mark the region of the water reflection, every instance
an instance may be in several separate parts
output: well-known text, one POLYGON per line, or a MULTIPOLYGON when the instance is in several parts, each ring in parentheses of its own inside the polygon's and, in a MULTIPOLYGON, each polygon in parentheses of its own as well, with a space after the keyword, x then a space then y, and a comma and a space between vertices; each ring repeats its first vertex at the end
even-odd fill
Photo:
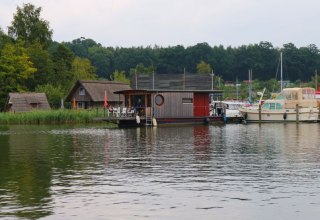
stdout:
POLYGON ((102 126, 0 126, 0 141, 1 145, 0 164, 0 217, 13 218, 76 219, 80 218, 89 219, 143 219, 147 218, 158 219, 210 219, 214 216, 220 219, 277 219, 308 218, 319 214, 320 189, 318 185, 320 174, 319 124, 265 124, 231 125, 224 126, 194 126, 155 128, 151 127, 134 129, 106 129, 102 126), (287 210, 286 214, 280 210, 287 210))
POLYGON ((194 144, 195 158, 201 160, 209 160, 210 158, 210 153, 211 139, 212 139, 211 135, 209 131, 209 126, 195 126, 194 128, 193 126, 194 134, 193 133, 194 140, 194 144))
POLYGON ((1 150, 0 183, 1 194, 2 196, 0 204, 4 208, 1 212, 3 216, 7 213, 18 217, 37 218, 52 214, 50 210, 47 209, 47 205, 50 201, 51 192, 50 191, 52 171, 51 164, 47 162, 51 160, 48 152, 49 140, 48 136, 44 135, 38 135, 38 133, 32 133, 23 129, 18 126, 12 126, 8 127, 3 127, 1 130, 10 135, 0 135, 1 150))

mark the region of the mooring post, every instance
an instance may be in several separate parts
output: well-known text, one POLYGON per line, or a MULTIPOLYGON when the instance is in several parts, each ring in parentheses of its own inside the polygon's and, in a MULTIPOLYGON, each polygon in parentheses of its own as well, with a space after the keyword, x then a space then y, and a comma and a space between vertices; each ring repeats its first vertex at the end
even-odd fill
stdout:
POLYGON ((300 105, 296 104, 296 123, 299 123, 299 106, 300 105))
POLYGON ((261 104, 259 104, 259 122, 261 122, 261 104))

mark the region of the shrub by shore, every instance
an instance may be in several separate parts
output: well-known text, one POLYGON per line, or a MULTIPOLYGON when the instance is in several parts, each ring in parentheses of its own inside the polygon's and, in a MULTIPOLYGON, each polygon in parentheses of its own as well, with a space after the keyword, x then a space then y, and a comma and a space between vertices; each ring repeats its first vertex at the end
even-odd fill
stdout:
POLYGON ((98 111, 78 110, 52 110, 48 111, 38 110, 36 111, 26 112, 22 113, 18 113, 4 112, 0 113, 0 124, 56 124, 79 123, 91 123, 96 122, 95 118, 104 116, 100 111, 98 116, 98 111))

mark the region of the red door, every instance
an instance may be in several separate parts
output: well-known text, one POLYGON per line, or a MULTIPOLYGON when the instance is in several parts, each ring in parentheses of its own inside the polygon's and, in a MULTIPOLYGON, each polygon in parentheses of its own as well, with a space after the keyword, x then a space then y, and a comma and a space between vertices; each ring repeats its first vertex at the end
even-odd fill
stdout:
POLYGON ((209 116, 209 94, 205 93, 194 93, 193 105, 194 111, 194 116, 209 116))

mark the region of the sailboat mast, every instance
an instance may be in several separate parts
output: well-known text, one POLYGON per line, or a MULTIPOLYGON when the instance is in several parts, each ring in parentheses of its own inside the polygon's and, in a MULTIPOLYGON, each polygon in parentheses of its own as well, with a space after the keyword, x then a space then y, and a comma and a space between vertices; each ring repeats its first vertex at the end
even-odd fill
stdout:
POLYGON ((317 80, 318 77, 317 72, 317 68, 315 71, 315 90, 319 89, 318 88, 318 78, 317 80))
POLYGON ((281 74, 281 78, 280 85, 281 83, 280 87, 281 91, 280 89, 281 92, 283 88, 283 75, 282 60, 282 52, 280 52, 280 61, 281 67, 280 65, 281 72, 280 70, 281 74))
POLYGON ((249 103, 252 104, 252 69, 249 69, 248 75, 249 81, 249 103))

